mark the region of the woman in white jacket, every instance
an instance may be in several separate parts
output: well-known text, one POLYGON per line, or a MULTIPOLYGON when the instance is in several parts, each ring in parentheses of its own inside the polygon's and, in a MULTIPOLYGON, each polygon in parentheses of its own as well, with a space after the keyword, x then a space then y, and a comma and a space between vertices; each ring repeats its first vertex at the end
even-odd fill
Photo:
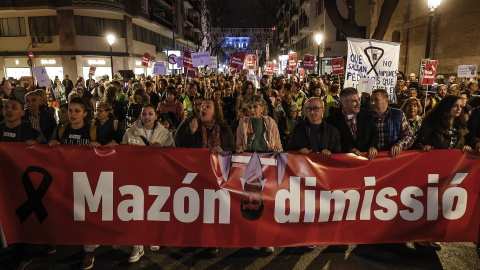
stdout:
MULTIPOLYGON (((157 121, 156 110, 151 104, 143 106, 141 113, 141 119, 136 121, 125 133, 122 141, 122 145, 151 146, 155 148, 166 147, 174 147, 174 141, 171 133, 161 124, 157 121)), ((144 247, 141 245, 135 245, 132 253, 128 260, 131 263, 138 261, 144 254, 144 247)), ((151 250, 155 251, 159 250, 159 246, 151 246, 151 250)))
POLYGON ((141 119, 136 121, 132 126, 132 127, 128 129, 124 135, 122 142, 123 145, 150 146, 157 148, 164 147, 174 147, 174 141, 172 136, 170 132, 161 124, 156 120, 156 112, 152 105, 149 104, 144 106, 141 112, 141 119))

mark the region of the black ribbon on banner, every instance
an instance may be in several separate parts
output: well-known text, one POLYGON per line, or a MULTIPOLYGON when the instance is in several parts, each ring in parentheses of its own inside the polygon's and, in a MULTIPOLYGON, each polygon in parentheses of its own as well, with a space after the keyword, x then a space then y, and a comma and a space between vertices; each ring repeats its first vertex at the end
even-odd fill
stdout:
POLYGON ((41 225, 47 217, 48 213, 42 202, 42 200, 50 186, 53 178, 49 172, 43 168, 36 166, 30 166, 25 171, 22 176, 22 182, 23 186, 28 198, 20 207, 15 210, 16 214, 19 218, 21 223, 22 223, 34 212, 41 225), (41 173, 43 175, 43 179, 37 189, 35 189, 28 174, 33 172, 41 173))
POLYGON ((372 69, 375 72, 376 76, 380 76, 375 68, 384 54, 384 49, 377 47, 372 46, 364 49, 364 53, 366 54, 368 60, 371 65, 371 69, 367 72, 367 75, 371 73, 372 69), (373 50, 377 50, 381 51, 381 55, 380 56, 376 56, 371 58, 369 54, 367 52, 368 49, 373 50), (373 61, 377 60, 376 61, 376 62, 373 61))

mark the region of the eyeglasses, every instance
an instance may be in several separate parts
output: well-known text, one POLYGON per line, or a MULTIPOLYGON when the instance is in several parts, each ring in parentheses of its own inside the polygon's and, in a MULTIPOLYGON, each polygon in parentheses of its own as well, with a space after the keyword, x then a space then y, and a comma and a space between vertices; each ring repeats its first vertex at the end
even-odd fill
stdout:
POLYGON ((324 107, 320 107, 314 106, 316 107, 306 107, 306 111, 309 112, 317 112, 322 109, 324 109, 324 107))

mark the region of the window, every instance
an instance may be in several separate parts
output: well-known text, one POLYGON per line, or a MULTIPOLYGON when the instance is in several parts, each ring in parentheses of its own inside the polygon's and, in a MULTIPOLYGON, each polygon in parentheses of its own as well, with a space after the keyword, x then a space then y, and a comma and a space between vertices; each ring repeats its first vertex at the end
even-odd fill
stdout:
POLYGON ((133 24, 133 39, 137 41, 153 45, 158 46, 162 49, 161 50, 173 49, 174 47, 173 39, 162 35, 135 24, 133 24))
POLYGON ((45 36, 58 35, 59 30, 58 29, 58 21, 56 16, 45 16, 41 17, 29 17, 28 19, 29 23, 30 35, 33 36, 45 36))
POLYGON ((317 9, 316 7, 317 12, 316 14, 317 16, 321 14, 323 12, 324 4, 324 0, 317 0, 317 9))
POLYGON ((142 11, 147 14, 149 13, 148 10, 148 0, 141 0, 142 11))
POLYGON ((124 22, 121 20, 108 19, 92 17, 79 16, 75 16, 75 30, 77 35, 92 36, 105 36, 110 33, 114 35, 118 38, 125 38, 124 22))
POLYGON ((0 37, 11 37, 22 36, 26 36, 25 18, 21 17, 16 17, 18 18, 8 18, 0 19, 0 37))

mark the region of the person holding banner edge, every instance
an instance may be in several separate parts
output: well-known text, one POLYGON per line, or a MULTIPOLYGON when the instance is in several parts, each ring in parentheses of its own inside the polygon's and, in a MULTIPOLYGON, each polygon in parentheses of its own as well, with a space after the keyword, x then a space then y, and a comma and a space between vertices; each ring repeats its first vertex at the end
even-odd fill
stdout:
POLYGON ((388 106, 388 93, 383 89, 377 89, 372 92, 370 103, 371 101, 371 108, 375 121, 379 138, 377 151, 389 151, 392 158, 397 157, 401 151, 406 150, 413 145, 414 141, 413 131, 402 110, 392 108, 388 106))

